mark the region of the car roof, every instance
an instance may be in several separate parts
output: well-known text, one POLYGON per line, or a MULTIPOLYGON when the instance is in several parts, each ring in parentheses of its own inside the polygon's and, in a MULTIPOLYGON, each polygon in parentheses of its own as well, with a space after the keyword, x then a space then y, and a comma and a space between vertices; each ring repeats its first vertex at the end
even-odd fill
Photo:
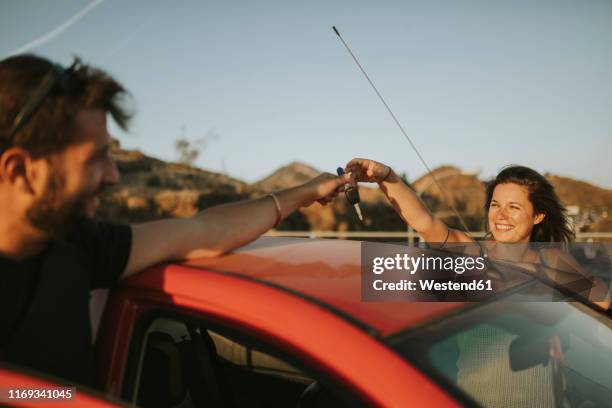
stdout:
POLYGON ((357 321, 382 337, 390 335, 468 306, 468 303, 450 302, 368 302, 361 300, 361 243, 357 241, 274 237, 263 237, 250 244, 224 256, 187 261, 183 265, 219 272, 227 273, 269 284, 315 302, 352 320, 357 321))

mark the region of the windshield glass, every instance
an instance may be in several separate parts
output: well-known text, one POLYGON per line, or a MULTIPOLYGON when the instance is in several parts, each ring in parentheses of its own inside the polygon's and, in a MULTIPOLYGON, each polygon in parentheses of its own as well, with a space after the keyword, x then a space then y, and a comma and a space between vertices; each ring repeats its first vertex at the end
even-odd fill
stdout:
MULTIPOLYGON (((520 302, 511 297, 521 297, 522 293, 516 293, 503 300, 477 306, 471 310, 420 329, 391 338, 392 347, 406 359, 432 373, 439 381, 453 389, 465 398, 487 407, 523 407, 527 406, 566 407, 612 407, 612 325, 609 318, 578 303, 552 302, 520 302)), ((534 291, 541 283, 531 282, 525 290, 534 291)))

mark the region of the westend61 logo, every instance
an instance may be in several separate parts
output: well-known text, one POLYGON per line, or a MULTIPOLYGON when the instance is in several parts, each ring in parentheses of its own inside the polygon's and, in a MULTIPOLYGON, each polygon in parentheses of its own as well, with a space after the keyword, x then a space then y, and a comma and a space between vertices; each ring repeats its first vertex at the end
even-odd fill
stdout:
POLYGON ((598 302, 609 296, 610 276, 610 246, 596 244, 575 244, 569 248, 554 244, 495 244, 481 243, 453 244, 440 248, 434 244, 428 247, 409 247, 404 245, 361 242, 361 292, 363 301, 477 301, 496 296, 522 301, 555 301, 580 298, 598 302), (520 287, 526 290, 514 290, 520 287))

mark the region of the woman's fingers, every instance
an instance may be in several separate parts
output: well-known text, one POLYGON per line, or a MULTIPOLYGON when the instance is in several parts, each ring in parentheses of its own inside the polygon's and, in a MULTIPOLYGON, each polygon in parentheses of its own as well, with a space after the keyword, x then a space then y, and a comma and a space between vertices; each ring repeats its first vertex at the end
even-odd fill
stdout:
POLYGON ((355 158, 348 162, 346 166, 346 171, 349 172, 355 176, 356 181, 372 182, 376 182, 383 178, 387 171, 388 167, 381 163, 372 160, 360 158, 355 158))
POLYGON ((372 160, 359 158, 355 158, 347 164, 347 171, 356 176, 357 181, 374 182, 380 182, 388 178, 391 172, 391 168, 385 164, 372 160))
POLYGON ((346 169, 350 171, 363 171, 368 168, 367 167, 369 164, 370 160, 361 158, 355 158, 350 161, 346 164, 346 169))
POLYGON ((354 158, 348 162, 346 166, 347 168, 353 166, 361 166, 362 164, 363 163, 367 161, 367 159, 359 158, 354 158))
POLYGON ((374 170, 375 162, 371 160, 370 160, 368 164, 367 171, 368 178, 369 177, 374 177, 374 170))

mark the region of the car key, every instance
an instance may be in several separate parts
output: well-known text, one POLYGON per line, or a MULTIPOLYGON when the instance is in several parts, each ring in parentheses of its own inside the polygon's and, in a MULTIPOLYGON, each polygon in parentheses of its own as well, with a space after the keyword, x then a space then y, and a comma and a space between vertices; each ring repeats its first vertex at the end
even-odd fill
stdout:
MULTIPOLYGON (((360 197, 359 192, 357 186, 353 186, 349 184, 345 184, 345 190, 344 190, 347 201, 352 204, 355 211, 360 221, 363 222, 362 212, 359 205, 360 201, 360 197)), ((337 174, 341 177, 344 173, 343 168, 339 167, 337 169, 337 174)))

